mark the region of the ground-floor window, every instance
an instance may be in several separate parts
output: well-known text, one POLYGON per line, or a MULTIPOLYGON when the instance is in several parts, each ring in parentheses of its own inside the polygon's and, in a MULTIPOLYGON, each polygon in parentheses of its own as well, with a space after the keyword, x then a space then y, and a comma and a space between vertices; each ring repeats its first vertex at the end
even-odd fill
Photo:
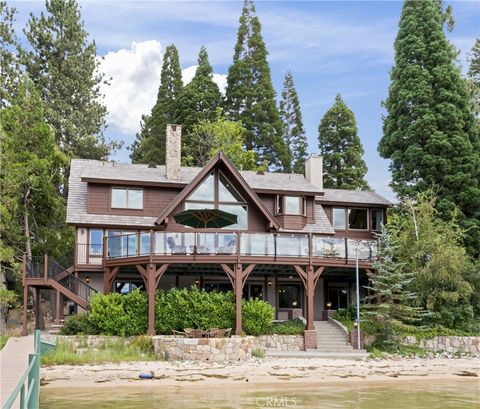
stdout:
POLYGON ((278 308, 302 308, 301 284, 288 283, 290 284, 278 284, 278 308))
POLYGON ((127 294, 131 292, 136 289, 141 289, 139 290, 145 291, 145 285, 143 281, 125 281, 121 280, 123 281, 116 281, 114 286, 115 292, 123 294, 127 294))
POLYGON ((232 287, 230 283, 206 283, 204 284, 204 288, 207 292, 216 291, 220 292, 224 292, 233 291, 232 287))
POLYGON ((348 287, 337 287, 329 286, 327 290, 327 299, 326 301, 328 309, 336 310, 348 307, 349 303, 348 291, 348 287))
POLYGON ((247 300, 252 299, 256 299, 263 300, 265 299, 264 294, 264 287, 262 284, 248 283, 244 285, 242 297, 247 300))

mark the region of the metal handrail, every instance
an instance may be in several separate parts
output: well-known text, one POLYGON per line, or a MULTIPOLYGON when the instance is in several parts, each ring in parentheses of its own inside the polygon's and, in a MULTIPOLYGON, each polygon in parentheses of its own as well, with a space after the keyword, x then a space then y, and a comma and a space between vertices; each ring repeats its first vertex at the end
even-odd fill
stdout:
POLYGON ((2 409, 10 409, 20 396, 20 409, 37 409, 39 406, 40 384, 40 366, 41 344, 41 334, 39 330, 34 331, 34 353, 29 355, 29 364, 16 386, 3 406, 2 409), (27 389, 24 388, 27 381, 27 389))
POLYGON ((48 273, 49 277, 53 279, 59 283, 66 288, 70 290, 80 297, 86 301, 94 294, 98 292, 92 287, 71 273, 57 262, 52 259, 49 263, 48 273), (60 279, 57 279, 58 275, 65 272, 65 276, 60 279))

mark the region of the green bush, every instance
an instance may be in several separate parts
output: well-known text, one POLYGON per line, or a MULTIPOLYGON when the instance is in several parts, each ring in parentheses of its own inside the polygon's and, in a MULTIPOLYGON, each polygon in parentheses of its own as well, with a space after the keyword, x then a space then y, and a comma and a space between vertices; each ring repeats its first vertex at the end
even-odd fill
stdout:
POLYGON ((281 322, 277 322, 273 323, 266 329, 265 334, 291 335, 303 335, 305 330, 306 326, 302 320, 297 318, 293 320, 281 322))
POLYGON ((264 301, 256 299, 247 300, 243 300, 242 307, 242 314, 243 320, 242 324, 244 332, 248 335, 252 335, 257 336, 265 333, 271 325, 274 315, 274 307, 264 301))
POLYGON ((132 340, 128 346, 128 349, 132 351, 136 351, 140 353, 141 354, 145 354, 150 355, 154 353, 154 348, 152 340, 152 337, 148 336, 137 336, 132 340))
POLYGON ((90 310, 88 316, 91 323, 97 327, 102 334, 123 336, 140 335, 146 333, 148 317, 148 302, 146 294, 137 289, 126 295, 115 293, 105 295, 101 294, 95 294, 90 300, 90 310))
POLYGON ((92 335, 99 334, 100 332, 99 328, 94 324, 90 321, 88 314, 80 314, 71 317, 66 320, 59 332, 60 335, 92 335))
POLYGON ((173 288, 168 291, 161 290, 157 292, 156 299, 156 331, 160 334, 172 334, 173 330, 181 331, 186 328, 198 328, 204 330, 211 328, 233 328, 235 320, 235 307, 233 293, 231 292, 224 293, 215 291, 209 292, 198 289, 195 285, 190 289, 183 289, 173 288))

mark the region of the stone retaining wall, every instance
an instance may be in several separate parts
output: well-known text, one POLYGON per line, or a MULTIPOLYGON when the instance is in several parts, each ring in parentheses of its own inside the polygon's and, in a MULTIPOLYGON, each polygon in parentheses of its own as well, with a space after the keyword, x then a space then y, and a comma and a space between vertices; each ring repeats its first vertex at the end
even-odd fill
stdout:
POLYGON ((155 354, 159 359, 170 360, 191 360, 216 362, 244 360, 252 356, 252 351, 255 347, 255 337, 251 336, 242 337, 220 338, 186 338, 167 336, 155 336, 152 338, 154 347, 155 354))
POLYGON ((97 335, 73 335, 69 336, 61 335, 57 335, 57 342, 64 343, 72 347, 76 350, 80 348, 91 348, 100 349, 105 348, 106 345, 121 341, 125 342, 126 346, 130 344, 131 338, 126 337, 126 338, 117 336, 97 335))
POLYGON ((435 352, 460 353, 466 353, 478 356, 480 356, 480 337, 466 336, 439 336, 429 339, 418 339, 414 336, 408 336, 402 339, 403 344, 413 345, 435 352))
MULTIPOLYGON (((257 337, 252 336, 240 337, 234 336, 230 338, 186 338, 170 336, 152 336, 155 354, 160 359, 187 360, 212 361, 216 362, 244 360, 252 357, 252 351, 257 349, 263 352, 272 351, 299 351, 304 350, 304 337, 300 335, 264 335, 257 337)), ((121 341, 127 346, 133 338, 113 336, 94 335, 84 336, 80 335, 68 336, 57 335, 57 342, 66 343, 80 354, 87 348, 102 349, 109 344, 121 341)))
POLYGON ((255 347, 264 351, 304 351, 304 335, 263 335, 256 337, 255 347))

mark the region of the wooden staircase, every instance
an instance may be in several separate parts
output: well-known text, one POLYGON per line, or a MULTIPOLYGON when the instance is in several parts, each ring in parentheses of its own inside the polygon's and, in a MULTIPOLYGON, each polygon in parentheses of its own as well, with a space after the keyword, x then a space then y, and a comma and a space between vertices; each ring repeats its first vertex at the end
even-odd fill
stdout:
POLYGON ((23 267, 23 283, 24 287, 32 286, 38 288, 43 288, 56 290, 57 294, 61 294, 82 308, 86 309, 90 297, 97 292, 96 290, 73 274, 73 266, 66 268, 61 265, 56 261, 48 258, 48 256, 42 257, 33 257, 30 259, 24 258, 23 267))

